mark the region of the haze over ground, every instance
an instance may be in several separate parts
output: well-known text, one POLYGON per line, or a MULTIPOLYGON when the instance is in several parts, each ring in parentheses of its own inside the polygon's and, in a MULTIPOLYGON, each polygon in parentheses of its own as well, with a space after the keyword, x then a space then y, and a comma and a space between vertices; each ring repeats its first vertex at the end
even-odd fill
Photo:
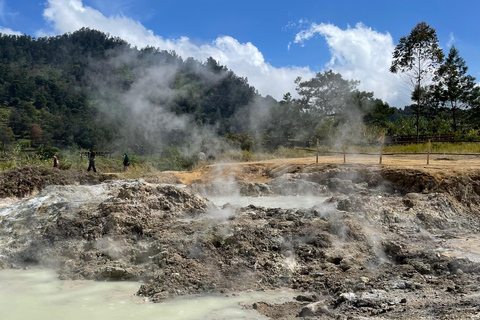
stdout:
POLYGON ((361 80, 359 89, 374 92, 375 96, 388 102, 391 106, 402 107, 409 103, 410 91, 399 77, 389 72, 392 52, 400 37, 407 35, 418 22, 424 21, 437 30, 440 45, 446 54, 453 43, 469 67, 469 74, 480 80, 480 63, 477 58, 480 52, 480 41, 477 31, 480 26, 480 3, 476 1, 461 0, 454 3, 441 0, 389 2, 381 1, 360 2, 356 1, 324 2, 309 0, 294 3, 290 1, 255 1, 229 2, 219 1, 85 0, 49 0, 45 2, 26 0, 0 0, 0 32, 8 34, 26 34, 37 37, 58 35, 87 27, 98 30, 123 39, 137 47, 153 46, 165 50, 173 50, 185 59, 190 56, 204 62, 210 55, 240 76, 248 78, 249 82, 264 96, 270 95, 279 100, 288 92, 295 93, 294 79, 300 75, 303 79, 313 78, 316 73, 330 69, 342 74, 344 78, 361 80))

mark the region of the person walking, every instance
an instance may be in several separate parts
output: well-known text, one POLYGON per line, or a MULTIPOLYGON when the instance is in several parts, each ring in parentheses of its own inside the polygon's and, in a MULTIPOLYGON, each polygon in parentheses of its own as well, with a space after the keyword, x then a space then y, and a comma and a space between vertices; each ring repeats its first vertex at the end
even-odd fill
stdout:
POLYGON ((124 167, 124 171, 126 171, 127 170, 129 165, 130 165, 130 160, 127 154, 125 152, 124 157, 123 163, 124 167))
POLYGON ((87 171, 90 171, 90 169, 93 169, 94 172, 96 172, 95 163, 95 152, 92 150, 90 150, 89 157, 89 165, 87 171))
POLYGON ((59 162, 55 154, 53 157, 53 167, 55 168, 59 168, 59 162))

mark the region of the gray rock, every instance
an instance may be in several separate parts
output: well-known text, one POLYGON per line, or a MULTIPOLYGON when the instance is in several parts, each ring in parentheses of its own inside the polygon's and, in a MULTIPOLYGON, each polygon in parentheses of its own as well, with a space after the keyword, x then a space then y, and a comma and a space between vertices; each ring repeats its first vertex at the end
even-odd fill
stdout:
POLYGON ((330 312, 327 307, 323 304, 325 303, 319 301, 314 303, 309 304, 302 309, 298 316, 301 317, 310 317, 320 313, 321 314, 329 314, 330 312))
POLYGON ((315 301, 316 297, 313 295, 299 295, 295 298, 297 301, 306 302, 311 302, 315 301))
POLYGON ((245 196, 265 196, 272 195, 275 193, 271 190, 270 186, 264 183, 244 183, 240 185, 240 195, 245 196))
POLYGON ((469 273, 480 273, 480 263, 473 262, 468 259, 464 258, 460 258, 452 261, 448 264, 448 267, 452 273, 456 274, 469 273))
POLYGON ((398 280, 394 280, 390 282, 390 287, 393 289, 401 289, 401 290, 413 288, 414 286, 414 284, 410 281, 404 279, 400 279, 398 280))
POLYGON ((424 194, 418 193, 408 193, 404 196, 404 200, 405 199, 413 201, 417 201, 422 199, 426 196, 424 194))
POLYGON ((363 282, 357 282, 359 283, 355 284, 354 289, 356 291, 364 290, 366 288, 366 284, 363 282))
POLYGON ((345 301, 353 301, 357 299, 357 295, 356 294, 352 292, 347 292, 349 293, 344 293, 340 294, 339 298, 342 302, 345 301))
POLYGON ((282 176, 273 180, 268 183, 271 189, 275 194, 288 196, 303 195, 321 195, 326 193, 326 187, 317 183, 296 179, 286 178, 282 176))
POLYGON ((353 183, 351 180, 342 180, 338 178, 332 178, 326 180, 329 190, 333 192, 338 192, 348 194, 354 193, 358 191, 358 189, 353 183))
POLYGON ((389 304, 390 300, 388 298, 387 292, 383 290, 375 290, 375 289, 368 292, 364 292, 355 302, 356 307, 363 307, 380 308, 384 305, 389 304))

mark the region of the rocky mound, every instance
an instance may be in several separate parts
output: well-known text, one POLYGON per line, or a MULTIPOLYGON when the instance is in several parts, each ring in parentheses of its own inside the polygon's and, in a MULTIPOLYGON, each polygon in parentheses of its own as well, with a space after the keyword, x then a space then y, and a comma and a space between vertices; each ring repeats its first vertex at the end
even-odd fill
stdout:
POLYGON ((0 198, 9 197, 23 197, 42 190, 44 188, 51 185, 70 185, 79 184, 88 185, 100 183, 109 179, 113 179, 115 176, 109 175, 88 173, 82 170, 60 170, 53 168, 48 168, 41 166, 31 166, 29 165, 6 171, 0 172, 0 198))
POLYGON ((94 186, 51 186, 46 188, 36 196, 0 210, 0 245, 4 266, 11 266, 37 265, 58 268, 62 278, 111 279, 128 279, 141 277, 143 272, 142 267, 131 269, 144 258, 159 250, 149 241, 164 237, 163 231, 170 227, 169 221, 181 218, 191 218, 206 213, 209 202, 172 186, 158 185, 150 185, 141 180, 130 181, 116 181, 94 186))

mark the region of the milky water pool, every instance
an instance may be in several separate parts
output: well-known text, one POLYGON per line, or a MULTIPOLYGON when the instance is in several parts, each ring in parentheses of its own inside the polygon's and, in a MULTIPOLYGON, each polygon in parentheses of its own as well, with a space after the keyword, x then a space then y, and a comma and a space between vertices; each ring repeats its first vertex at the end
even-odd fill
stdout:
POLYGON ((260 315, 256 311, 244 309, 238 304, 242 302, 249 303, 260 301, 280 303, 291 301, 295 294, 293 290, 284 290, 265 292, 245 292, 229 295, 194 296, 176 299, 160 303, 150 303, 134 295, 141 283, 137 282, 106 282, 84 281, 61 281, 53 271, 34 269, 30 270, 0 270, 0 320, 66 320, 112 320, 135 319, 153 320, 162 319, 176 320, 203 319, 269 319, 260 315))
POLYGON ((215 196, 211 197, 206 197, 217 206, 222 206, 228 203, 232 205, 244 207, 245 206, 251 205, 269 208, 300 209, 311 208, 317 206, 324 206, 324 203, 327 197, 310 196, 268 196, 262 197, 236 196, 215 196))

